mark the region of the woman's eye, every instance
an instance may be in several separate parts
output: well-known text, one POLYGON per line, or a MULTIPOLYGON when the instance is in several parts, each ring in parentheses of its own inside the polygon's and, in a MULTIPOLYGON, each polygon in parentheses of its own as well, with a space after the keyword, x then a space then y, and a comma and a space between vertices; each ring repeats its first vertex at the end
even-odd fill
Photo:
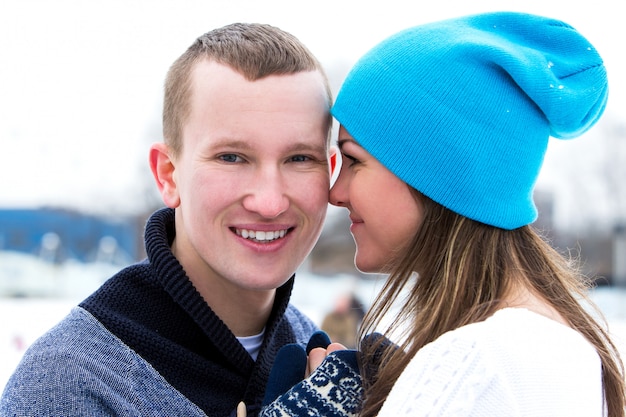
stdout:
POLYGON ((348 165, 351 166, 359 163, 360 161, 354 157, 350 155, 344 153, 343 156, 343 157, 347 159, 349 163, 348 165))
POLYGON ((235 154, 225 154, 219 156, 219 159, 225 162, 232 163, 242 162, 243 161, 242 158, 235 154))

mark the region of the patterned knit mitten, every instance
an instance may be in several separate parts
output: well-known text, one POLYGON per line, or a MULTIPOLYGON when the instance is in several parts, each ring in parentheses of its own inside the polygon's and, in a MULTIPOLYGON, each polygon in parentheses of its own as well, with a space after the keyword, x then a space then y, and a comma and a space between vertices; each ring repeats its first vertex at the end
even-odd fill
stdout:
POLYGON ((362 395, 361 377, 359 372, 355 350, 341 350, 330 353, 318 368, 307 378, 298 383, 271 403, 262 408, 259 417, 298 417, 302 416, 345 417, 351 417, 356 416, 360 406, 362 395))

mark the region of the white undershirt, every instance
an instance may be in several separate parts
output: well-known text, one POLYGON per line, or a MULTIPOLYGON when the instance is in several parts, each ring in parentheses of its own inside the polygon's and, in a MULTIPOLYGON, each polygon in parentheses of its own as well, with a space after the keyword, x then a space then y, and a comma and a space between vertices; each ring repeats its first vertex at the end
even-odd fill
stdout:
POLYGON ((242 337, 237 337, 238 341, 241 343, 245 350, 249 353, 253 360, 257 361, 256 360, 264 339, 265 327, 259 334, 250 336, 242 337))

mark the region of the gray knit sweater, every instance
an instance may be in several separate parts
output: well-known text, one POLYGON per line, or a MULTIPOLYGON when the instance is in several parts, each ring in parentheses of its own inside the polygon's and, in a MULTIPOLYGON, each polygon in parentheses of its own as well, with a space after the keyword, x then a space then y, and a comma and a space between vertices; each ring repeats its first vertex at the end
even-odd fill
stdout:
POLYGON ((148 222, 145 235, 147 260, 124 269, 110 279, 98 290, 70 312, 68 316, 31 346, 8 383, 0 401, 0 415, 75 416, 207 416, 215 417, 232 415, 239 401, 244 401, 248 406, 248 416, 254 416, 258 413, 273 360, 280 347, 291 342, 305 345, 317 326, 288 303, 294 278, 278 290, 274 307, 266 327, 264 344, 255 363, 232 333, 203 300, 189 280, 169 248, 174 236, 174 215, 171 209, 163 209, 154 213, 148 222))

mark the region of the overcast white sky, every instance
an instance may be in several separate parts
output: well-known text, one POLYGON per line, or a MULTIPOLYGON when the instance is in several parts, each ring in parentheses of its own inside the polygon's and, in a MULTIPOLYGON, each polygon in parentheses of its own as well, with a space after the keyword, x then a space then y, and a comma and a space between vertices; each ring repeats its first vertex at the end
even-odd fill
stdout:
MULTIPOLYGON (((350 64, 374 44, 396 31, 421 23, 472 13, 507 9, 546 15, 566 21, 584 34, 602 54, 609 72, 611 94, 606 115, 621 120, 626 119, 626 61, 624 57, 625 26, 622 11, 624 0, 567 1, 545 0, 504 1, 464 0, 424 2, 393 0, 374 1, 356 0, 279 1, 231 0, 210 1, 126 0, 89 1, 85 0, 0 0, 0 147, 3 157, 0 166, 0 207, 51 205, 111 212, 131 212, 142 205, 141 185, 151 180, 147 162, 147 150, 150 142, 160 140, 160 108, 163 78, 170 64, 199 35, 215 27, 236 21, 253 21, 273 24, 291 32, 305 42, 325 65, 350 64)), ((584 137, 550 150, 542 181, 547 186, 555 186, 563 161, 552 154, 595 152, 597 131, 593 130, 584 137)))

